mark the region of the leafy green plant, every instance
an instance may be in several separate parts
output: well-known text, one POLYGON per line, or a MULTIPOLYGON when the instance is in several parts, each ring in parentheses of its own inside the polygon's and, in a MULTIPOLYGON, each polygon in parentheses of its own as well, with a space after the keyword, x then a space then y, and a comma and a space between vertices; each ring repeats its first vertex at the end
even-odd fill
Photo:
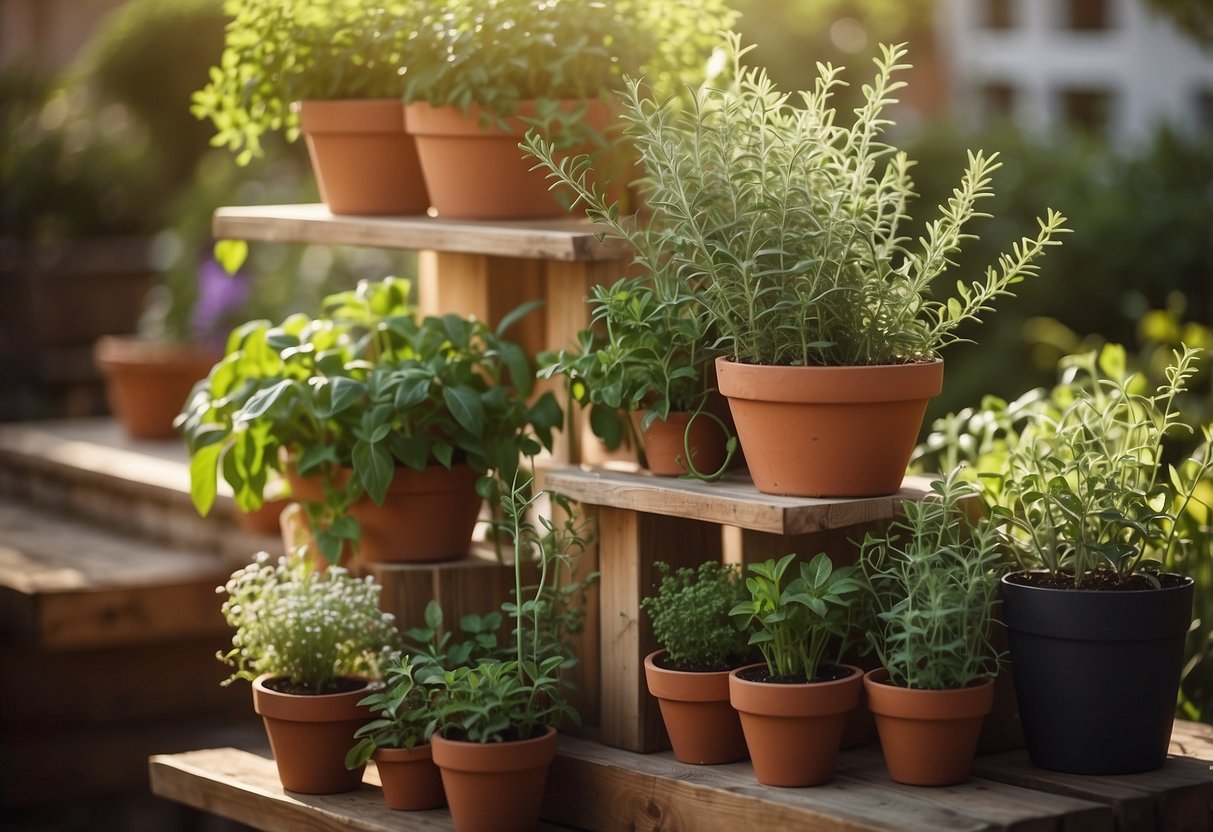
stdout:
POLYGON ((560 577, 585 542, 576 519, 570 516, 561 526, 540 515, 541 532, 527 516, 538 500, 527 481, 516 478, 501 504, 514 544, 515 601, 503 603, 503 609, 514 623, 512 651, 508 659, 484 659, 473 667, 456 667, 426 681, 435 688, 432 703, 434 727, 444 738, 478 742, 498 742, 535 738, 565 717, 578 723, 580 717, 563 696, 563 673, 577 661, 559 639, 551 639, 552 598, 561 596, 560 577), (524 594, 521 564, 527 556, 537 558, 540 578, 528 594, 524 594))
POLYGON ((562 411, 549 391, 528 405, 535 374, 521 347, 503 338, 502 333, 530 308, 523 307, 505 318, 495 332, 477 320, 453 315, 419 318, 409 302, 409 282, 388 278, 327 297, 317 318, 294 314, 276 326, 267 321, 250 322, 232 332, 226 355, 196 388, 179 419, 191 454, 191 496, 200 513, 206 514, 213 503, 220 475, 231 485, 238 505, 246 511, 260 507, 268 474, 293 465, 300 475, 319 475, 326 491, 324 504, 308 506, 322 553, 335 563, 346 541, 357 541, 361 530, 347 508, 364 495, 381 505, 398 465, 421 471, 431 465, 467 464, 482 474, 476 487, 483 498, 496 501, 503 482, 512 482, 521 458, 552 447, 552 429, 562 424, 562 411))
POLYGON ((498 635, 503 620, 499 611, 483 614, 467 613, 458 621, 460 634, 458 639, 452 631, 444 629, 444 613, 438 601, 432 598, 425 608, 423 626, 408 629, 404 634, 405 646, 409 653, 411 666, 418 680, 423 681, 441 675, 445 670, 463 666, 473 666, 486 658, 503 658, 498 635))
POLYGON ((721 0, 625 0, 613 3, 585 3, 578 0, 549 0, 539 3, 523 0, 446 0, 431 5, 422 16, 417 37, 411 44, 405 83, 406 100, 425 101, 434 106, 481 107, 486 122, 514 115, 521 100, 539 100, 541 119, 552 118, 568 127, 579 115, 560 115, 555 104, 561 100, 595 98, 619 87, 624 73, 645 73, 665 90, 675 92, 684 84, 701 81, 716 32, 729 26, 736 16, 721 0))
POLYGON ((973 521, 965 504, 979 506, 979 487, 962 479, 959 468, 932 482, 930 499, 902 502, 904 516, 878 535, 867 533, 861 547, 861 564, 875 615, 875 626, 867 630, 867 640, 890 675, 891 683, 914 689, 937 690, 958 689, 998 673, 1001 657, 991 640, 992 610, 998 596, 998 579, 1004 559, 997 530, 986 518, 973 521))
POLYGON ((729 613, 749 596, 737 565, 708 561, 699 565, 696 570, 684 567, 672 571, 667 563, 659 562, 654 565, 663 574, 656 593, 641 600, 641 608, 649 614, 657 642, 666 649, 666 660, 670 668, 684 670, 722 670, 739 666, 748 652, 747 634, 734 625, 729 613))
POLYGON ((835 569, 828 555, 818 553, 810 562, 799 562, 799 574, 784 583, 789 569, 796 560, 796 554, 749 565, 750 576, 745 581, 751 598, 738 604, 729 612, 739 627, 745 629, 753 628, 748 643, 759 648, 765 660, 768 672, 773 678, 812 681, 817 677, 831 639, 846 639, 848 635, 851 607, 863 585, 854 575, 854 567, 846 566, 835 569))
POLYGON ((630 241, 650 270, 677 275, 703 303, 713 328, 736 361, 755 364, 826 365, 900 364, 928 360, 957 338, 956 327, 980 317, 1015 284, 1038 272, 1037 259, 1064 229, 1064 216, 1050 209, 1035 238, 1023 238, 977 281, 957 281, 953 296, 936 300, 932 290, 967 237, 980 202, 991 195, 990 176, 998 169, 997 154, 971 153, 961 181, 913 248, 903 235, 913 188, 908 157, 879 139, 891 122, 883 112, 903 83, 895 80, 905 48, 884 46, 851 127, 837 125, 830 99, 841 82, 837 67, 822 64, 814 89, 800 92, 801 106, 775 88, 762 68, 743 68, 739 36, 729 35, 723 44, 730 79, 701 85, 690 105, 652 95, 639 80, 630 79, 623 100, 626 135, 636 149, 645 174, 640 187, 652 214, 648 224, 632 225, 591 181, 588 158, 559 161, 551 144, 532 134, 525 145, 555 181, 573 189, 591 217, 606 224, 614 236, 630 241))
POLYGON ((354 732, 354 738, 359 740, 349 751, 346 758, 346 768, 354 769, 366 764, 378 748, 410 748, 427 743, 433 726, 429 702, 429 691, 418 681, 414 679, 415 666, 410 657, 402 656, 384 668, 384 688, 360 700, 359 705, 366 706, 377 717, 354 732))
POLYGON ((419 2, 402 0, 225 0, 224 9, 231 19, 227 23, 224 50, 218 64, 210 69, 209 83, 193 95, 191 111, 198 119, 210 119, 216 131, 211 144, 230 148, 242 166, 263 153, 263 135, 282 131, 292 141, 299 135, 298 118, 291 104, 300 100, 399 98, 403 92, 405 68, 409 61, 410 39, 415 37, 419 26, 419 2))
POLYGON ((1004 472, 989 475, 997 492, 992 510, 1022 568, 1043 567, 1058 585, 1080 587, 1105 583, 1124 584, 1135 578, 1157 585, 1156 572, 1172 570, 1191 542, 1183 537, 1180 519, 1213 469, 1213 426, 1201 427, 1202 442, 1196 453, 1174 464, 1163 464, 1167 437, 1193 432, 1180 418, 1176 404, 1196 370, 1197 351, 1185 346, 1174 352, 1174 360, 1164 369, 1166 379, 1155 391, 1142 391, 1138 375, 1127 372, 1123 347, 1107 345, 1102 350, 1072 357, 1067 364, 1076 381, 1067 387, 1058 412, 1036 407, 1010 447, 1004 472))
POLYGON ((338 566, 319 571, 313 569, 299 549, 274 563, 266 552, 259 552, 251 563, 235 571, 219 592, 227 595, 221 611, 234 632, 231 650, 217 656, 235 669, 224 685, 241 678, 251 681, 263 673, 285 678, 302 692, 329 693, 337 677, 356 675, 379 676, 380 669, 395 652, 398 638, 393 616, 379 609, 380 586, 371 578, 357 578, 338 566))

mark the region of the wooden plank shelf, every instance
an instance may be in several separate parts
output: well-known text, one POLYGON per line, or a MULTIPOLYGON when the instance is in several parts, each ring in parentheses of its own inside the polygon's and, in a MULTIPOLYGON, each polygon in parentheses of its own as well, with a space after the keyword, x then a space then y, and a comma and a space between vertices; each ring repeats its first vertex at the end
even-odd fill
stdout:
POLYGON ((296 242, 337 245, 351 245, 562 261, 595 261, 631 258, 630 247, 616 240, 599 240, 597 236, 606 230, 585 220, 567 219, 502 221, 454 220, 421 215, 393 217, 334 215, 322 204, 227 207, 218 209, 212 218, 215 237, 272 242, 296 242))
MULTIPOLYGON (((670 832, 733 832, 739 828, 806 829, 834 832, 958 830, 1036 832, 1137 832, 1141 830, 1207 830, 1211 821, 1213 728, 1177 722, 1170 760, 1159 772, 1111 778, 1078 778, 1030 769, 1023 751, 980 758, 980 771, 962 785, 940 788, 918 788, 891 783, 876 747, 842 752, 833 781, 821 786, 796 790, 758 786, 748 762, 704 768, 680 764, 668 753, 640 755, 572 737, 560 737, 558 757, 550 772, 543 809, 544 829, 643 830, 670 832)), ((383 805, 374 768, 369 768, 361 790, 345 795, 306 797, 283 792, 271 760, 232 748, 153 756, 149 765, 154 793, 266 830, 346 829, 363 830, 449 830, 449 814, 443 811, 412 813, 391 812, 383 805)))

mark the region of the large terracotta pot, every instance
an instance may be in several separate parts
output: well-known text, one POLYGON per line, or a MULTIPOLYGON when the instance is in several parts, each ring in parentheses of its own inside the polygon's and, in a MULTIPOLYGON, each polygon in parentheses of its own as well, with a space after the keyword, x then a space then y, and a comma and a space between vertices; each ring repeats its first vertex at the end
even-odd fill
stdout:
POLYGON ((185 404, 194 385, 207 376, 213 366, 222 356, 213 351, 193 345, 151 341, 132 337, 116 336, 103 336, 94 343, 94 357, 105 378, 107 397, 111 410, 130 436, 137 439, 169 439, 177 437, 173 421, 185 404))
POLYGON ((362 783, 363 767, 352 771, 345 768, 345 756, 355 742, 352 735, 372 717, 369 710, 357 704, 367 694, 368 686, 365 679, 357 689, 347 692, 312 696, 281 693, 265 685, 272 678, 266 675, 255 680, 252 687, 255 712, 262 716, 283 788, 305 794, 329 794, 354 790, 362 783))
POLYGON ((416 811, 434 809, 446 804, 439 768, 433 762, 431 745, 425 744, 410 749, 398 748, 379 748, 373 754, 387 806, 393 810, 416 811))
POLYGON ((1003 609, 1017 700, 1027 749, 1032 765, 1049 770, 1086 775, 1132 774, 1156 769, 1165 764, 1183 667, 1185 643, 1192 618, 1194 581, 1188 576, 1164 575, 1164 588, 1129 591, 1048 588, 1030 585, 1033 573, 1016 572, 1001 578, 1003 609))
MULTIPOLYGON (((473 106, 466 113, 459 107, 434 107, 424 102, 413 102, 405 106, 407 129, 415 139, 431 201, 439 217, 457 219, 493 219, 563 217, 568 212, 554 198, 549 189, 550 182, 542 170, 531 171, 534 161, 525 157, 518 146, 530 128, 524 119, 536 117, 535 102, 522 101, 517 116, 507 119, 505 128, 481 126, 481 108, 473 106)), ((559 104, 566 111, 586 106, 585 120, 600 132, 608 126, 611 115, 604 102, 596 100, 568 101, 559 104)), ((573 153, 591 150, 583 147, 573 153)))
MULTIPOLYGON (((635 411, 631 415, 635 431, 640 437, 649 471, 658 476, 679 476, 689 473, 685 463, 687 430, 692 414, 684 411, 671 412, 665 420, 655 418, 647 428, 642 428, 644 411, 635 411)), ((691 423, 689 439, 693 464, 700 474, 715 474, 726 459, 726 443, 728 438, 721 427, 708 415, 702 414, 691 423)))
POLYGON ((831 779, 849 713, 858 706, 862 689, 863 671, 847 664, 840 666, 850 671, 849 675, 838 680, 814 683, 786 684, 751 681, 739 675, 751 668, 766 668, 763 664, 733 670, 729 677, 730 700, 734 708, 738 711, 757 780, 764 785, 790 787, 818 785, 831 779))
MULTIPOLYGON (((467 465, 455 465, 449 470, 440 465, 430 465, 423 472, 397 466, 382 507, 364 496, 349 511, 359 521, 362 531, 359 555, 364 562, 438 562, 464 558, 470 550, 472 533, 478 518, 482 502, 474 487, 479 475, 467 465)), ((324 502, 321 484, 314 477, 300 477, 290 465, 286 472, 294 499, 312 502, 324 502)), ((338 474, 339 487, 343 487, 351 472, 347 468, 338 474)))
POLYGON ((719 357, 716 363, 720 393, 728 399, 740 440, 755 486, 764 493, 812 497, 856 497, 892 494, 900 488, 930 398, 942 390, 943 362, 938 360, 919 364, 848 367, 804 367, 749 365, 719 357))
POLYGON ((409 215, 426 213, 429 203, 414 141, 405 130, 403 105, 399 99, 372 99, 368 100, 305 101, 299 103, 299 118, 322 199, 333 214, 388 214, 409 215))
POLYGON ((676 759, 687 764, 708 765, 734 762, 746 758, 746 745, 739 718, 729 701, 729 671, 687 672, 663 668, 657 662, 666 652, 659 649, 645 657, 644 666, 649 692, 657 699, 676 759))
POLYGON ((439 768, 455 828, 461 832, 523 832, 534 828, 539 818, 548 769, 556 753, 556 730, 549 727, 543 736, 527 740, 497 743, 477 743, 448 740, 436 734, 432 737, 433 759, 439 768))
POLYGON ((864 679, 868 707, 875 716, 883 753, 890 776, 896 782, 912 785, 937 786, 957 784, 967 779, 976 750, 983 720, 993 707, 994 683, 988 680, 957 690, 918 690, 901 687, 888 683, 888 671, 881 668, 867 672, 864 679))

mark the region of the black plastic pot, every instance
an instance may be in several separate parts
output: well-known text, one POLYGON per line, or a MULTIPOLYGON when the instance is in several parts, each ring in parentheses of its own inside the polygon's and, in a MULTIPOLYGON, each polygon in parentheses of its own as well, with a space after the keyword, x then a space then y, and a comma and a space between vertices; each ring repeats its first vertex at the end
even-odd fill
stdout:
POLYGON ((1188 577, 1177 587, 1132 592, 1046 589, 1014 583, 1014 574, 1003 577, 1002 587, 1013 674, 1024 736, 1031 762, 1042 769, 1079 774, 1125 774, 1158 769, 1165 762, 1181 675, 1185 639, 1191 619, 1194 582, 1188 577))

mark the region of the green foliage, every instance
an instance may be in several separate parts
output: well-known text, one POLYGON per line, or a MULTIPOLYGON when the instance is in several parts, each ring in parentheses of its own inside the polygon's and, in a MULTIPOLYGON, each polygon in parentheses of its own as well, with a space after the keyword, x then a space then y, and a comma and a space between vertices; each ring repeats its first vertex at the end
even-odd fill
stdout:
POLYGON ((1003 559, 997 529, 985 518, 973 523, 965 507, 965 502, 977 503, 979 488, 960 479, 960 469, 953 469, 941 480, 931 482, 932 498, 922 501, 902 501, 903 516, 879 535, 867 533, 861 547, 861 563, 876 616, 876 626, 867 631, 868 640, 894 684, 916 689, 939 690, 957 689, 998 674, 1001 658, 991 641, 992 609, 998 597, 998 580, 1003 559))
POLYGON ((409 101, 424 100, 435 106, 482 107, 487 115, 500 118, 515 114, 519 101, 537 99, 553 104, 559 100, 595 98, 620 87, 623 74, 645 74, 664 91, 675 92, 702 79, 716 33, 730 25, 736 16, 721 0, 622 0, 610 3, 587 3, 576 0, 445 0, 431 5, 422 16, 417 37, 410 45, 405 95, 409 101))
POLYGON ((928 360, 957 339, 955 328, 984 314, 1017 283, 1038 272, 1037 258, 1064 229, 1064 217, 1050 210, 1036 237, 1020 240, 976 281, 956 281, 954 295, 943 300, 933 298, 933 283, 948 270, 978 212, 977 204, 991 195, 989 177, 999 166, 995 154, 970 153, 963 178, 912 248, 904 234, 913 187, 908 156, 879 140, 891 123, 882 113, 903 83, 894 80, 904 49, 885 46, 851 127, 837 126, 831 99, 840 82, 838 68, 821 64, 815 88, 800 93, 801 106, 776 89, 763 70, 742 68, 739 38, 730 34, 724 49, 732 80, 700 86, 690 107, 650 96, 639 81, 631 80, 623 100, 628 137, 637 149, 646 175, 641 185, 652 214, 649 225, 633 228, 619 220, 619 210, 585 184, 587 161, 561 162, 552 158, 552 149, 532 137, 526 148, 589 205, 591 216, 606 221, 616 235, 631 241, 652 271, 677 275, 704 304, 712 327, 737 361, 761 364, 822 365, 894 364, 928 360))
POLYGON ((671 571, 667 563, 654 564, 663 574, 656 593, 641 600, 641 608, 649 614, 657 642, 666 649, 668 663, 673 669, 722 670, 739 666, 747 653, 747 635, 736 627, 730 617, 731 610, 746 600, 748 594, 737 566, 708 561, 693 570, 686 567, 671 571))
POLYGON ((421 5, 413 0, 370 2, 366 0, 225 0, 224 9, 231 18, 227 26, 223 53, 218 64, 210 69, 208 84, 193 95, 191 112, 199 119, 210 119, 216 131, 211 144, 229 148, 242 166, 263 153, 263 135, 281 131, 292 141, 298 136, 298 118, 290 105, 302 99, 399 98, 403 92, 405 67, 410 61, 410 39, 416 36, 421 5))
POLYGON ((751 598, 735 606, 729 613, 741 629, 753 629, 748 644, 759 647, 771 676, 812 681, 816 676, 832 638, 844 639, 848 636, 851 607, 863 585, 853 574, 854 568, 849 566, 834 568, 828 556, 823 551, 807 563, 799 562, 799 574, 785 584, 786 573, 797 558, 794 554, 749 565, 752 576, 745 580, 751 598))
MULTIPOLYGON (((431 705, 434 717, 432 728, 444 737, 475 742, 500 742, 538 737, 564 717, 578 723, 580 717, 564 698, 562 674, 577 662, 558 632, 561 620, 552 600, 567 597, 561 585, 565 570, 572 571, 572 559, 587 543, 575 518, 570 515, 562 525, 540 515, 541 530, 528 518, 538 499, 529 482, 517 478, 501 502, 505 521, 514 543, 514 602, 503 603, 503 609, 514 623, 511 659, 484 659, 473 667, 456 667, 426 681, 435 688, 431 705), (537 584, 524 593, 521 564, 528 557, 536 558, 540 569, 537 584)), ((557 502, 566 510, 567 503, 557 502)))
POLYGON ((473 613, 462 616, 459 621, 460 638, 456 639, 454 633, 443 628, 444 616, 440 603, 432 598, 424 609, 424 626, 411 628, 405 632, 405 648, 411 654, 410 663, 419 681, 423 682, 436 676, 440 677, 445 670, 463 666, 473 666, 486 659, 504 659, 505 655, 499 644, 498 634, 503 620, 500 613, 494 612, 483 615, 473 613))
POLYGON ((1197 352, 1184 346, 1165 369, 1166 380, 1154 391, 1143 390, 1140 377, 1127 371, 1124 348, 1110 344, 1099 351, 1073 357, 1065 363, 1073 380, 1058 392, 1057 409, 1034 408, 1010 445, 1005 470, 988 475, 995 500, 991 509, 1023 567, 1041 566, 1055 575, 1071 576, 1077 587, 1097 573, 1112 573, 1121 582, 1133 575, 1172 570, 1191 542, 1183 538, 1178 518, 1186 512, 1203 480, 1213 471, 1212 426, 1201 428, 1203 442, 1196 454, 1171 465, 1163 462, 1166 438, 1193 432, 1180 418, 1176 403, 1195 371, 1197 352))
POLYGON ((408 656, 400 656, 384 668, 384 688, 360 700, 359 705, 367 706, 376 718, 359 728, 353 735, 358 741, 347 754, 346 761, 347 768, 354 769, 366 764, 377 748, 413 748, 429 741, 432 719, 429 704, 429 693, 420 682, 414 679, 415 666, 408 656))
POLYGON ((528 405, 535 373, 521 348, 500 335, 526 308, 506 317, 496 333, 479 321, 453 315, 418 318, 408 301, 408 282, 389 278, 326 297, 321 316, 292 315, 277 326, 257 320, 237 328, 230 336, 226 355, 195 388, 179 420, 191 454, 191 496, 201 514, 209 512, 220 475, 231 485, 238 505, 247 511, 260 507, 269 470, 284 471, 287 455, 300 474, 320 476, 326 495, 324 506, 311 506, 319 548, 334 563, 347 540, 357 541, 360 529, 347 508, 364 494, 380 505, 399 465, 421 471, 429 465, 465 463, 482 474, 476 488, 487 500, 496 501, 503 482, 513 482, 521 458, 552 447, 552 430, 562 423, 562 411, 550 392, 528 405), (339 475, 342 468, 352 469, 347 482, 339 475))
POLYGON ((1213 46, 1213 7, 1204 0, 1148 0, 1152 7, 1172 17, 1178 26, 1193 37, 1205 48, 1213 46))
POLYGON ((394 652, 398 637, 392 614, 379 611, 380 586, 371 578, 358 579, 339 566, 316 572, 297 552, 272 564, 268 553, 260 552, 250 564, 234 572, 219 592, 228 594, 221 611, 234 631, 231 650, 217 656, 236 670, 224 685, 241 678, 251 681, 261 674, 286 677, 294 684, 322 693, 336 677, 355 675, 378 676, 380 668, 394 652))

